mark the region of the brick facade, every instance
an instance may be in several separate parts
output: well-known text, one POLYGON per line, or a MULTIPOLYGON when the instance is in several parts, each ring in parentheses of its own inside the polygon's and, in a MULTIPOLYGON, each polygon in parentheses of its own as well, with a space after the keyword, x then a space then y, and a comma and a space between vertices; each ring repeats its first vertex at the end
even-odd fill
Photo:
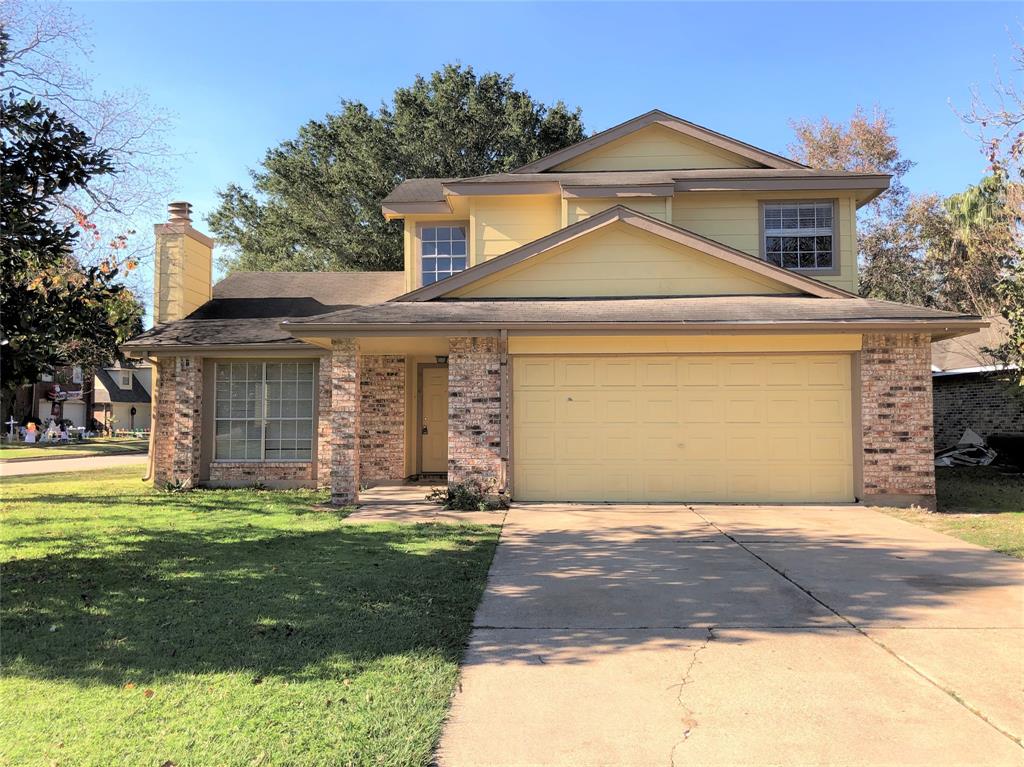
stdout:
POLYGON ((457 337, 449 339, 449 440, 448 483, 461 483, 469 480, 494 481, 499 489, 504 489, 505 480, 501 452, 501 368, 497 337, 457 337))
POLYGON ((360 482, 359 434, 361 426, 360 419, 360 360, 357 341, 353 339, 335 339, 333 343, 331 356, 332 382, 330 417, 331 485, 331 502, 336 505, 347 505, 357 501, 360 482))
POLYGON ((939 376, 933 377, 933 390, 935 445, 938 450, 953 447, 959 440, 965 430, 969 428, 986 438, 995 432, 1024 432, 1024 389, 1018 379, 989 373, 939 376))
POLYGON ((361 357, 360 402, 361 433, 360 438, 360 475, 362 481, 402 479, 405 475, 405 446, 406 372, 404 356, 390 355, 369 355, 361 357))
POLYGON ((158 381, 155 403, 156 412, 154 442, 154 480, 157 487, 169 482, 181 483, 189 487, 197 486, 200 475, 200 446, 202 403, 202 357, 181 357, 161 358, 157 364, 158 381))
POLYGON ((935 485, 934 479, 930 336, 920 334, 893 334, 889 335, 865 335, 860 360, 861 411, 864 501, 882 504, 911 502, 934 507, 935 485))
POLYGON ((292 483, 303 486, 316 479, 314 472, 314 463, 307 461, 284 461, 244 462, 217 461, 210 464, 209 481, 215 482, 247 484, 264 483, 292 483))

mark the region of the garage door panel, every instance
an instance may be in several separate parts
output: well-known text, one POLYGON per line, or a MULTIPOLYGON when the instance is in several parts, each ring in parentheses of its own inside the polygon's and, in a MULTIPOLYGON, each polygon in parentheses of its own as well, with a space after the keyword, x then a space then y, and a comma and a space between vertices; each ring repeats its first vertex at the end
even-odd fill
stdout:
POLYGON ((848 356, 837 356, 830 358, 810 360, 807 364, 808 374, 808 385, 813 386, 824 386, 842 389, 848 389, 850 384, 850 360, 848 356))
POLYGON ((725 413, 724 421, 729 424, 760 424, 764 418, 764 402, 762 397, 750 395, 752 396, 731 396, 726 400, 724 409, 725 413))
POLYGON ((683 358, 680 363, 680 380, 682 385, 689 388, 694 387, 711 387, 715 388, 719 386, 719 379, 720 367, 714 359, 702 358, 683 358))
POLYGON ((677 428, 679 413, 679 400, 677 392, 673 389, 662 392, 658 391, 641 394, 639 398, 640 414, 641 421, 645 424, 670 424, 673 428, 677 428))
POLYGON ((604 387, 634 387, 637 383, 637 363, 635 359, 619 359, 613 360, 603 359, 598 361, 597 368, 598 379, 604 387))
POLYGON ((609 500, 731 502, 815 502, 853 500, 851 366, 849 355, 807 354, 716 355, 550 358, 514 358, 513 396, 514 494, 520 500, 609 500))
POLYGON ((556 410, 559 422, 565 424, 576 424, 583 425, 595 423, 598 414, 594 391, 580 391, 574 389, 572 394, 556 399, 556 410))
POLYGON ((555 413, 555 397, 554 392, 522 391, 517 399, 517 407, 520 423, 528 425, 549 424, 554 424, 556 420, 555 413))
POLYGON ((612 424, 628 424, 635 423, 638 417, 637 402, 637 396, 634 392, 613 391, 598 394, 597 400, 601 411, 604 415, 604 422, 612 424))
POLYGON ((518 391, 530 387, 551 387, 555 385, 555 363, 551 360, 522 358, 515 366, 514 385, 518 391))
POLYGON ((597 378, 596 367, 596 360, 561 360, 556 367, 556 382, 558 386, 567 387, 594 387, 597 378))

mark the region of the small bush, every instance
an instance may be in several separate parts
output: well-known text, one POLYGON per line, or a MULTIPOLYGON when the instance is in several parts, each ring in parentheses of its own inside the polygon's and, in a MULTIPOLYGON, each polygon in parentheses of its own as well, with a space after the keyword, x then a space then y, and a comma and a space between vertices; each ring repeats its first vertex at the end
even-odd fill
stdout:
POLYGON ((508 509, 510 504, 508 496, 503 492, 496 490, 495 483, 485 484, 479 481, 471 481, 466 483, 450 484, 444 488, 437 488, 425 497, 429 501, 435 503, 448 510, 465 511, 482 511, 504 509, 508 509))
POLYGON ((160 490, 165 493, 180 493, 188 491, 190 488, 190 484, 183 480, 166 481, 161 487, 160 490))

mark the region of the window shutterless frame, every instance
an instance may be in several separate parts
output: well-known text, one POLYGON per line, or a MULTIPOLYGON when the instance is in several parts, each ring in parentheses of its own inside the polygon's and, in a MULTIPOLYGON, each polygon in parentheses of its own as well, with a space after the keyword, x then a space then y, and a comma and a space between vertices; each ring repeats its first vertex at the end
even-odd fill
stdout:
POLYGON ((763 199, 758 201, 758 216, 759 238, 758 252, 761 259, 767 261, 765 219, 765 210, 766 206, 783 205, 815 205, 830 204, 832 208, 832 267, 785 267, 789 271, 806 274, 811 277, 828 276, 836 276, 841 274, 840 251, 840 225, 839 221, 840 203, 839 198, 830 198, 818 199, 810 198, 808 199, 763 199))
MULTIPOLYGON (((464 259, 464 264, 461 268, 450 271, 445 277, 462 271, 470 266, 469 258, 471 231, 467 220, 453 221, 437 220, 439 221, 421 221, 416 224, 413 260, 414 268, 415 285, 417 288, 440 280, 434 280, 430 283, 424 281, 425 274, 424 263, 424 258, 443 259, 460 258, 464 259), (459 255, 432 253, 425 253, 424 231, 451 227, 461 227, 465 233, 465 253, 459 255)), ((434 274, 448 270, 438 270, 435 262, 435 269, 430 271, 434 274)), ((449 237, 448 242, 452 242, 449 237)))
POLYGON ((213 379, 213 462, 308 462, 313 460, 316 416, 317 376, 316 366, 312 362, 283 360, 279 361, 236 361, 215 363, 213 379), (227 439, 229 452, 235 439, 230 431, 232 422, 244 424, 244 436, 239 440, 243 445, 243 457, 218 455, 218 426, 222 421, 229 423, 227 439), (310 367, 310 375, 308 381, 300 377, 298 366, 293 378, 284 378, 283 368, 287 365, 310 367), (285 451, 284 442, 290 442, 291 456, 267 456, 268 441, 277 443, 277 451, 285 451), (282 393, 286 384, 293 384, 295 393, 290 398, 279 394, 275 397, 269 393, 270 387, 275 385, 282 393), (282 429, 285 423, 293 424, 292 434, 288 437, 282 431, 275 437, 270 436, 272 422, 282 429), (309 397, 297 397, 298 386, 309 385, 309 397), (309 402, 309 415, 298 415, 299 403, 309 402), (259 456, 251 455, 248 444, 259 441, 259 456), (236 399, 232 390, 235 385, 245 386, 245 393, 236 399), (270 365, 282 367, 275 378, 267 377, 270 365), (228 386, 228 397, 222 397, 217 393, 220 383, 228 386), (245 368, 245 376, 235 381, 235 368, 245 368), (298 436, 299 427, 308 423, 308 436, 298 436), (221 368, 229 368, 227 381, 219 380, 221 368), (218 411, 220 404, 226 404, 227 413, 219 416, 218 411), (299 448, 299 441, 310 443, 308 448, 299 448), (309 455, 298 457, 293 455, 301 450, 309 455), (242 412, 236 412, 235 407, 240 405, 242 412), (292 410, 290 414, 283 413, 287 409, 292 410))

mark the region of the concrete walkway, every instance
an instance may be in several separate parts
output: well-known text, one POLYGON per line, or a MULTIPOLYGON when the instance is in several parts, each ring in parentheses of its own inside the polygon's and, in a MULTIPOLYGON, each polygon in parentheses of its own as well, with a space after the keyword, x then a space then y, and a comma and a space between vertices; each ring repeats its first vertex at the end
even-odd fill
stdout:
POLYGON ((1024 695, 1024 563, 864 508, 519 505, 508 514, 437 757, 443 767, 518 765, 1023 765, 1024 695))
POLYGON ((144 466, 149 458, 146 453, 137 454, 46 459, 0 463, 0 477, 42 474, 62 472, 89 471, 124 466, 137 465, 144 466))

